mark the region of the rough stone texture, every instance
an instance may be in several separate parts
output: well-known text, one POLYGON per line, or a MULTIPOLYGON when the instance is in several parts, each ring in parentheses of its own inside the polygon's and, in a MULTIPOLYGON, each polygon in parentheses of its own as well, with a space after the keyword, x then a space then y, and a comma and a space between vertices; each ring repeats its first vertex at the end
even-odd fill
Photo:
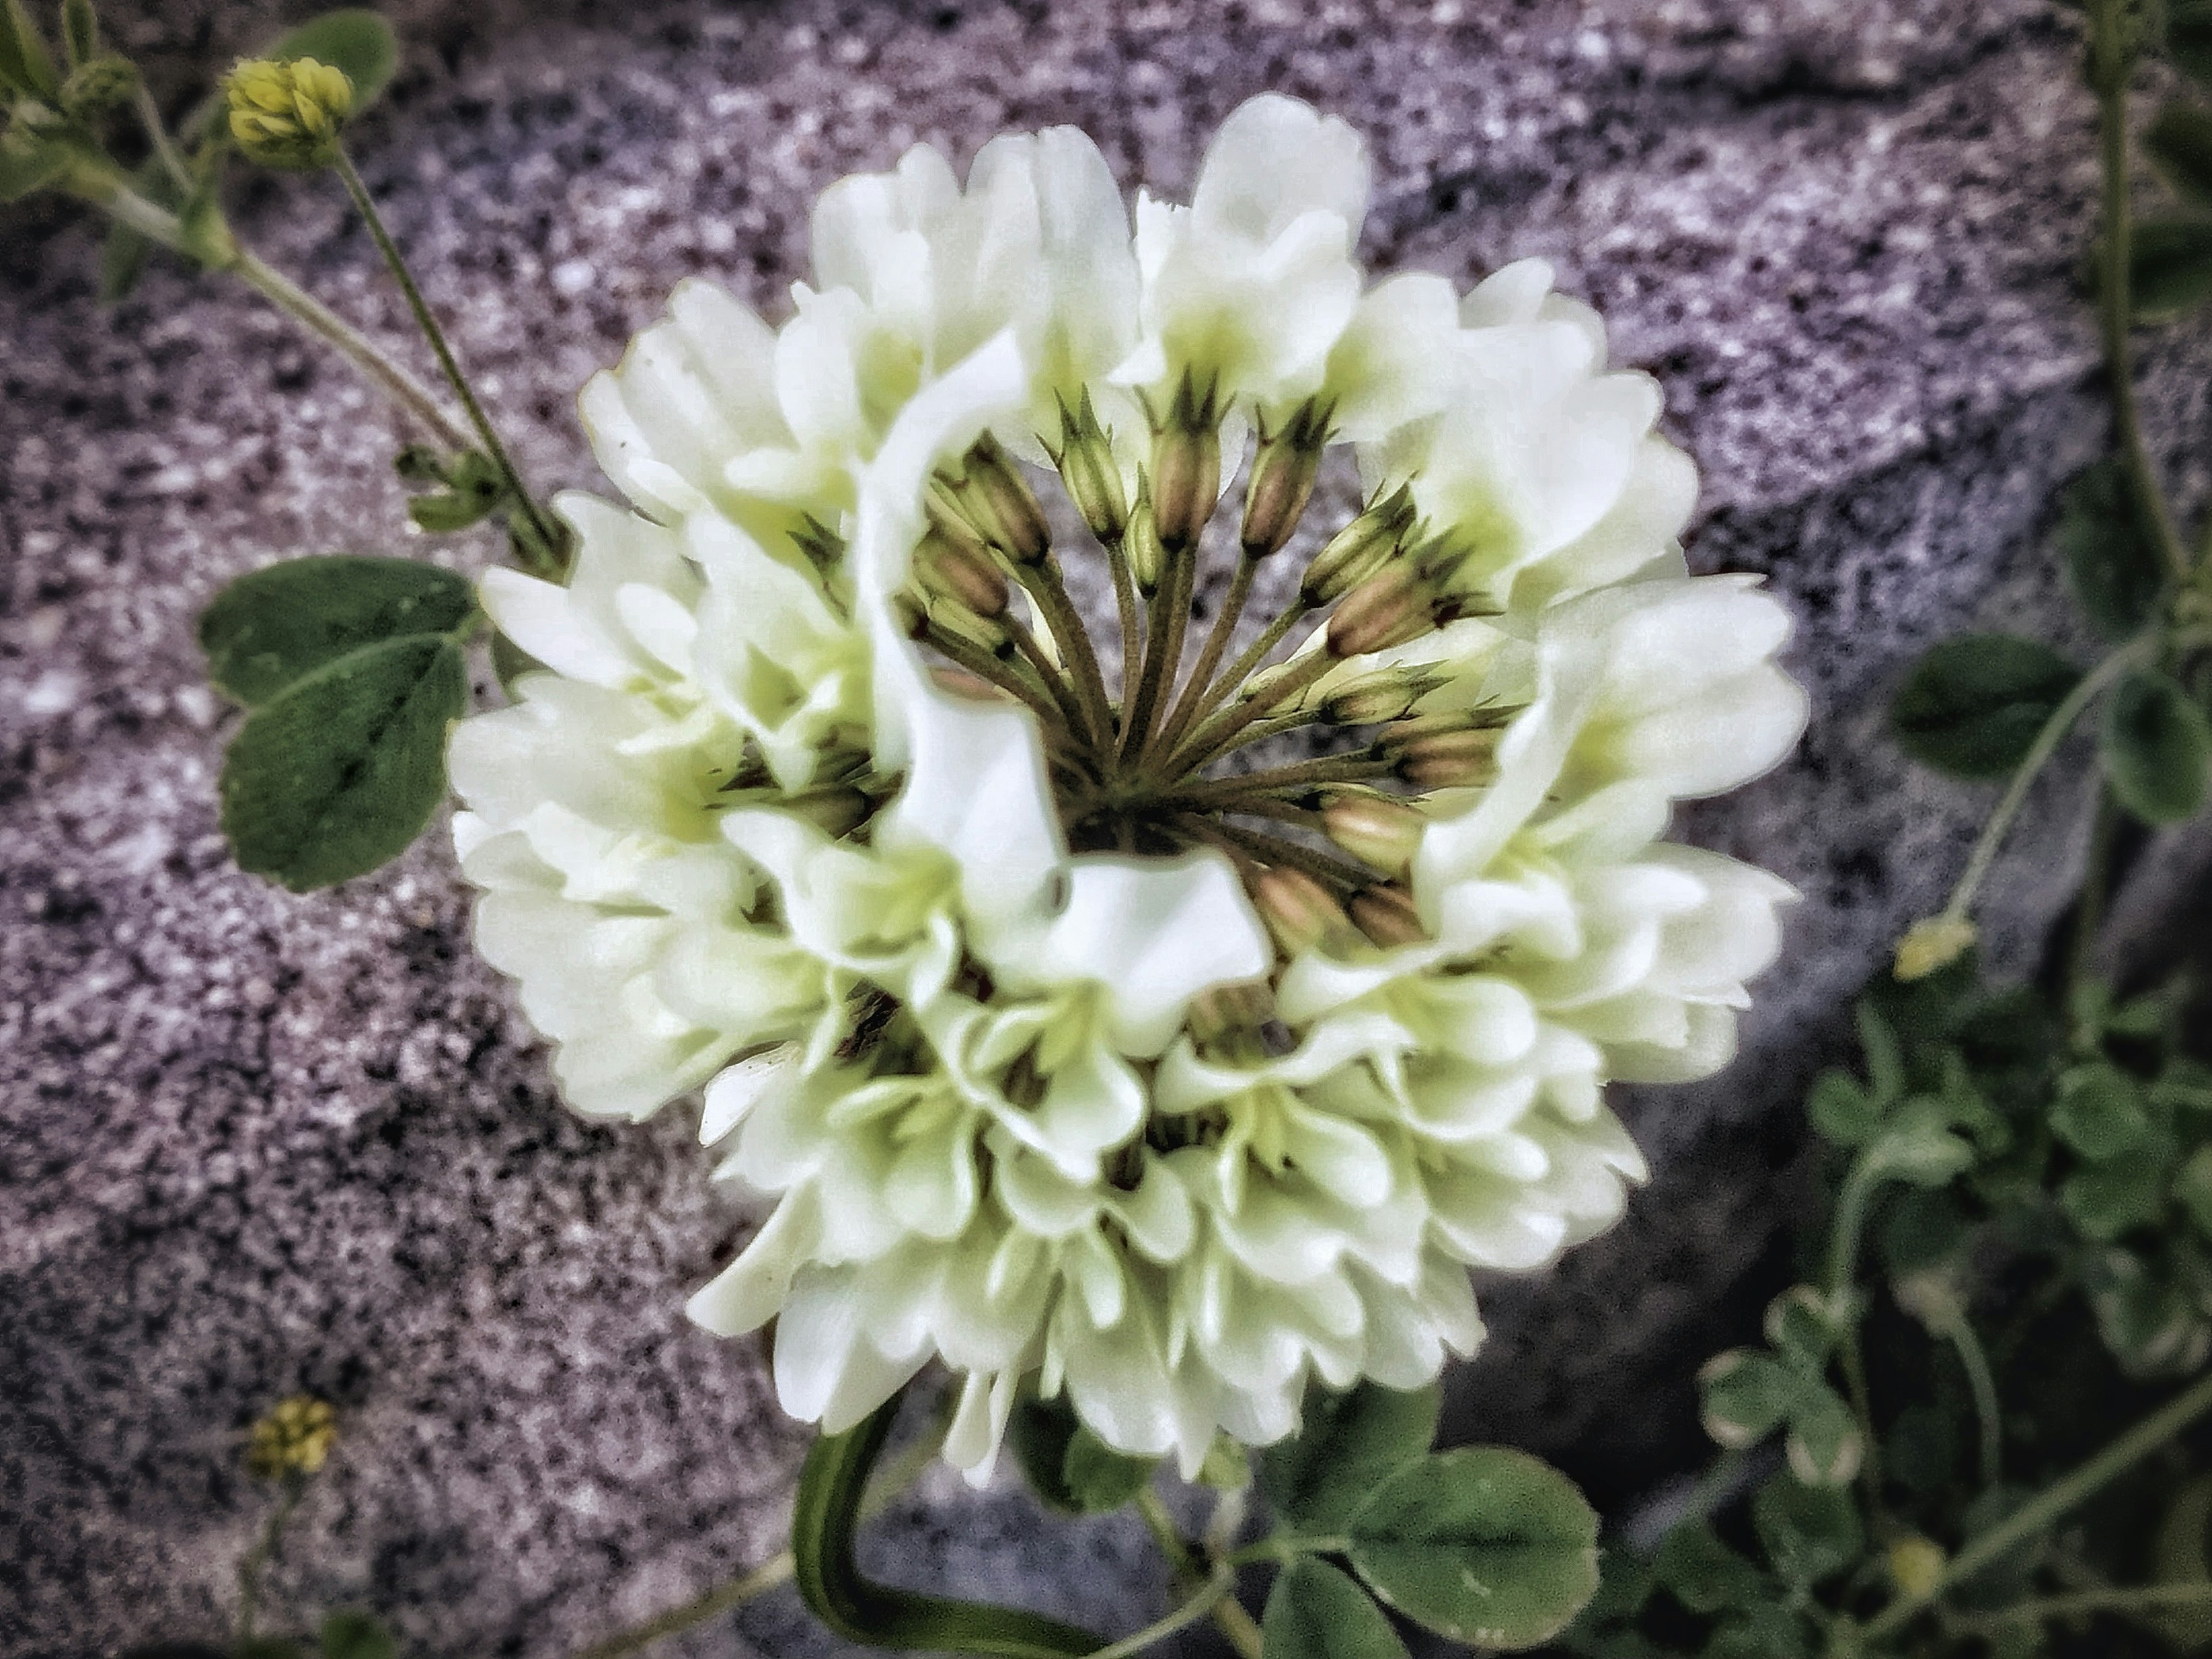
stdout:
MULTIPOLYGON (((1001 128, 1080 122, 1128 178, 1185 187, 1206 134, 1241 97, 1272 86, 1340 108, 1373 135, 1379 180, 1369 253, 1465 279, 1516 255, 1548 254, 1666 386, 1671 427, 1705 470, 1698 564, 1770 571, 1802 622, 1792 659, 1817 704, 1805 748, 1781 775, 1686 818, 1689 835, 1781 871, 1807 896, 1729 1074, 1629 1103, 1660 1172, 1623 1227, 1541 1284, 1493 1291, 1492 1347, 1455 1381, 1456 1430, 1539 1446, 1617 1504, 1693 1453, 1688 1374, 1758 1304, 1799 1137, 1794 1090, 1833 1041, 1842 999, 1953 875, 1986 797, 1908 774, 1879 735, 1882 694, 1916 650, 1972 619, 2065 634, 2042 541, 2056 485, 2105 441, 2089 321, 2075 284, 2094 182, 2065 14, 2033 0, 1443 0, 1442 4, 854 5, 413 3, 407 73, 356 148, 534 478, 592 484, 570 398, 689 271, 713 273, 770 309, 799 267, 806 204, 825 182, 930 138, 963 157, 1001 128)), ((464 902, 434 838, 390 872, 309 899, 279 895, 228 867, 211 799, 228 715, 202 686, 191 622, 221 583, 282 555, 392 543, 393 418, 339 365, 238 289, 164 269, 112 315, 92 302, 93 240, 68 215, 16 211, 0 248, 0 1650, 83 1654, 151 1635, 218 1632, 265 1498, 234 1472, 240 1428, 277 1395, 307 1388, 340 1402, 346 1437, 270 1580, 279 1620, 350 1600, 392 1614, 413 1651, 555 1656, 771 1552, 803 1437, 777 1414, 753 1347, 689 1329, 678 1305, 744 1236, 675 1111, 644 1129, 587 1128, 560 1111, 532 1036, 466 947, 464 902)), ((1128 1628, 1165 1593, 1127 1524, 1036 1527, 1022 1499, 933 1482, 880 1534, 884 1567, 1128 1628)), ((364 326, 397 339, 404 316, 332 188, 259 179, 236 192, 246 237, 364 326)), ((1990 896, 1999 957, 2025 964, 2065 890, 2081 805, 2062 788, 2031 818, 1990 896)), ((222 62, 263 24, 253 7, 143 5, 125 32, 172 81, 186 62, 222 62)), ((2177 443, 2204 435, 2203 339, 2168 334, 2148 346, 2150 418, 2177 443)), ((693 1653, 834 1651, 786 1594, 677 1645, 693 1653)), ((463 539, 434 555, 468 567, 487 549, 463 539)))

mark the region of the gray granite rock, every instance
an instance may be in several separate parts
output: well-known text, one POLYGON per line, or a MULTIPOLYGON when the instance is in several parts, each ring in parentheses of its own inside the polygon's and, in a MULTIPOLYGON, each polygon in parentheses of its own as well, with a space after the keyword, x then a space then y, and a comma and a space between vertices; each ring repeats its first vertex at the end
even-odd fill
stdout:
MULTIPOLYGON (((2094 181, 2065 14, 2033 0, 1657 0, 1100 5, 409 3, 407 71, 356 149, 533 479, 593 483, 570 400, 688 272, 709 272, 769 308, 799 270, 806 205, 823 184, 927 137, 963 156, 1001 128, 1080 122, 1127 178, 1185 186, 1206 134, 1245 94, 1274 86, 1344 112, 1373 136, 1379 185, 1370 254, 1465 280, 1514 256, 1545 253, 1666 385, 1671 427, 1705 472, 1697 564, 1768 571, 1802 623, 1790 660, 1815 695, 1813 732, 1785 771, 1685 819, 1689 836, 1779 870, 1806 894, 1729 1073, 1627 1103, 1659 1171, 1623 1226, 1543 1282, 1491 1291, 1492 1346, 1454 1382, 1455 1430, 1536 1445, 1617 1503, 1694 1454, 1688 1371, 1756 1308, 1788 1211, 1799 1083, 1835 1042, 1841 1003, 1905 921, 1936 903, 1985 799, 1908 772, 1879 736, 1883 693, 1918 648, 1976 619, 2065 635, 2044 542, 2056 486, 2105 441, 2090 325, 2076 283, 2094 181)), ((714 1342, 681 1320, 680 1301, 743 1237, 677 1112, 638 1130, 586 1127, 556 1105, 540 1048, 466 945, 464 899, 434 838, 390 871, 320 896, 289 898, 233 871, 215 829, 211 785, 232 719, 203 688, 191 619, 223 581, 283 555, 395 544, 394 418, 342 368, 238 289, 164 268, 112 313, 91 299, 94 241, 71 216, 31 210, 0 223, 0 1651, 66 1655, 223 1629, 265 1496, 235 1472, 242 1426, 279 1395, 307 1389, 339 1402, 345 1437, 270 1578, 278 1621, 351 1601, 392 1615, 412 1652, 558 1656, 772 1552, 804 1437, 777 1413, 752 1344, 714 1342)), ((1018 1495, 973 1498, 939 1480, 878 1534, 882 1571, 1019 1599, 1120 1629, 1152 1614, 1166 1589, 1127 1523, 1039 1526, 1018 1495)), ((396 340, 404 320, 362 234, 325 183, 256 179, 237 192, 247 238, 362 325, 396 340)), ((2082 803, 2061 787, 2039 802, 1991 893, 1997 957, 2024 968, 2065 893, 2082 803)), ((168 83, 251 40, 257 8, 143 3, 120 27, 168 83)), ((2152 422, 2177 443, 2204 437, 2203 338, 2168 334, 2147 344, 2152 422)), ((786 1592, 671 1650, 833 1652, 786 1592)), ((467 568, 488 551, 464 538, 434 555, 467 568)))

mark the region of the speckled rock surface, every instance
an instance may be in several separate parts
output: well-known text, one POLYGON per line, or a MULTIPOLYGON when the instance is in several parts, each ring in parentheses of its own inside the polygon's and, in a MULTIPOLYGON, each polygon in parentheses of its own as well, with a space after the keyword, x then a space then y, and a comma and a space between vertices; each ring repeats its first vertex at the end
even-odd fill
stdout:
MULTIPOLYGON (((1981 798, 1907 774, 1878 736, 1881 698, 1914 652, 1970 620, 2063 629, 2043 543, 2056 486, 2104 441, 2089 322, 2075 286, 2093 181, 2069 24, 2039 0, 1528 0, 1525 3, 775 4, 410 4, 407 73, 356 149, 534 479, 593 484, 571 399, 687 272, 712 273, 769 309, 799 270, 806 204, 828 180, 930 138, 963 158, 1001 128, 1078 121, 1128 178, 1185 187, 1206 134, 1245 94, 1273 86, 1340 109, 1372 134, 1378 162, 1371 258, 1467 278, 1535 252, 1608 314, 1621 356, 1654 369, 1707 483, 1695 562, 1769 572, 1802 624, 1791 660, 1815 695, 1814 727, 1788 769, 1686 820, 1686 834, 1781 871, 1806 893, 1731 1072, 1629 1104, 1659 1171, 1623 1226, 1544 1282, 1492 1291, 1492 1346, 1454 1382, 1456 1430, 1537 1445, 1618 1503, 1693 1452, 1689 1368, 1750 1318, 1800 1136, 1793 1091, 1834 1039, 1842 998, 1954 872, 1981 798)), ((276 1396, 306 1388, 339 1402, 345 1435, 269 1581, 277 1622, 349 1601, 391 1614, 414 1653, 559 1656, 773 1551, 803 1437, 777 1414, 754 1348, 688 1328, 679 1304, 744 1237, 676 1111, 643 1129, 590 1128, 564 1115, 504 988, 469 956, 463 898, 434 838, 390 871, 314 898, 289 898, 232 871, 214 827, 213 779, 230 717, 202 687, 191 619, 225 580, 285 554, 390 544, 400 517, 392 417, 339 365, 238 289, 164 269, 112 314, 91 299, 95 243, 69 216, 18 211, 0 223, 0 1652, 86 1655, 149 1636, 217 1633, 266 1498, 234 1471, 241 1427, 276 1396)), ((1121 1629, 1156 1611, 1165 1588, 1127 1524, 1037 1527, 1017 1495, 971 1498, 938 1481, 878 1535, 884 1571, 1012 1596, 1121 1629)), ((237 192, 246 236, 364 327, 399 338, 403 313, 331 187, 262 179, 237 192)), ((2044 800, 1993 890, 1996 951, 2023 964, 2063 894, 2081 803, 2044 800)), ((144 4, 124 32, 161 67, 226 59, 259 25, 252 6, 144 4)), ((2205 435, 2203 340, 2164 336, 2146 355, 2152 422, 2176 441, 2205 435)), ((831 1652, 785 1594, 669 1651, 831 1652)), ((487 550, 463 538, 434 556, 468 567, 487 550)))

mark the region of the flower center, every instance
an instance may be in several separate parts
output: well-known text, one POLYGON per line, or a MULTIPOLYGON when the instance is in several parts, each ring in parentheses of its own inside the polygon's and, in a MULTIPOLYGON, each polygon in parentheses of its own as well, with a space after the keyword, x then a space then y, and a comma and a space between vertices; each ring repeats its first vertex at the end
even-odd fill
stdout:
POLYGON ((1017 697, 1040 719, 1057 806, 1073 848, 1155 856, 1210 846, 1227 854, 1286 953, 1356 928, 1378 944, 1401 944, 1419 932, 1402 878, 1420 836, 1426 794, 1486 782, 1506 708, 1424 714, 1419 705, 1444 678, 1413 665, 1360 668, 1353 659, 1410 642, 1474 610, 1449 583, 1472 550, 1422 532, 1405 489, 1371 499, 1313 556, 1287 600, 1231 658, 1231 650, 1264 565, 1288 545, 1304 518, 1329 441, 1330 410, 1310 401, 1276 428, 1262 422, 1249 467, 1225 598, 1200 640, 1191 625, 1222 477, 1221 419, 1213 396, 1186 379, 1165 413, 1154 413, 1148 462, 1139 469, 1133 502, 1087 392, 1047 446, 1067 496, 1111 569, 1119 638, 1094 641, 1068 591, 1046 512, 1021 468, 988 434, 929 485, 929 530, 917 552, 907 613, 915 637, 939 657, 942 682, 978 696, 1017 697), (1310 633, 1280 662, 1275 657, 1304 623, 1310 633))

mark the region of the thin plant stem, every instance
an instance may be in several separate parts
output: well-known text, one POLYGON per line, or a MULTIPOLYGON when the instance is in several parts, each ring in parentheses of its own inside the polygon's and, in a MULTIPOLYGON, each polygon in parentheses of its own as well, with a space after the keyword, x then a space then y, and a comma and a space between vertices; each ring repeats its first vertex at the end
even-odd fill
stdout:
MULTIPOLYGON (((624 1659, 660 1640, 717 1618, 791 1580, 794 1571, 794 1555, 787 1549, 688 1602, 584 1650, 576 1659, 624 1659)), ((909 1489, 942 1449, 945 1419, 941 1410, 938 1420, 878 1471, 863 1499, 860 1512, 864 1520, 878 1515, 909 1489)))
POLYGON ((1944 1321, 1939 1333, 1952 1345, 1966 1372, 1975 1407, 1978 1428, 1978 1474, 1984 1490, 1996 1487, 2002 1475, 2002 1418, 1994 1375, 1983 1345, 1969 1321, 1962 1314, 1944 1321))
POLYGON ((1365 750, 1325 757, 1218 780, 1200 780, 1182 786, 1176 792, 1176 799, 1186 805, 1234 811, 1240 809, 1234 804, 1240 797, 1261 795, 1294 787, 1303 788, 1322 784, 1359 782, 1391 775, 1395 764, 1365 750))
POLYGON ((2083 1502, 2212 1409, 2212 1373, 2209 1373, 2072 1472, 2025 1504, 2003 1522, 1964 1546, 1924 1590, 1899 1596, 1866 1625, 1860 1635, 1869 1650, 1899 1629, 1929 1603, 2083 1502))
POLYGON ((1133 580, 1121 537, 1105 543, 1116 602, 1121 657, 1120 719, 1126 723, 1131 698, 1134 694, 1140 670, 1141 624, 1133 580))
POLYGON ((1096 1651, 1089 1659, 1133 1659, 1158 1641, 1212 1613, 1233 1589, 1234 1574, 1224 1567, 1217 1569, 1188 1599, 1152 1624, 1096 1651))
POLYGON ((2191 566, 2156 474, 2142 427, 2132 380, 2130 277, 2132 234, 2129 189, 2129 143, 2126 107, 2130 64, 2122 42, 2124 0, 2093 0, 2091 24, 2094 76, 2099 105, 2104 230, 2100 289, 2100 319, 2116 431, 2137 505, 2171 577, 2177 582, 2186 580, 2191 566))
POLYGON ((1058 717, 1073 729, 1082 729, 1085 724, 1083 710, 1067 676, 1045 649, 1035 632, 1010 611, 993 620, 1006 631, 1024 659, 1030 663, 1058 708, 1058 717))
POLYGON ((933 625, 924 636, 924 641, 965 671, 1020 699, 1036 713, 1048 732, 1061 720, 1061 711, 1054 702, 1007 665, 945 629, 933 625))
POLYGON ((1294 597, 1290 605, 1270 621, 1261 633, 1204 692, 1192 714, 1192 724, 1203 718, 1243 684, 1313 607, 1301 595, 1294 597))
POLYGON ((107 175, 78 181, 72 191, 118 221, 175 253, 228 270, 311 332, 337 349, 396 405, 447 447, 466 448, 472 441, 467 428, 453 419, 426 386, 341 318, 252 252, 232 243, 227 252, 203 247, 185 234, 179 217, 107 175))
POLYGON ((287 1476, 283 1492, 252 1547, 240 1561, 237 1571, 239 1587, 238 1641, 242 1644, 252 1638, 258 1608, 260 1577, 277 1552, 283 1533, 304 1495, 304 1482, 296 1475, 287 1476))
POLYGON ((1035 564, 1015 566, 1015 574, 1038 607, 1041 615, 1073 670, 1071 677, 1085 726, 1097 746, 1103 751, 1112 741, 1112 726, 1102 671, 1088 633, 1057 568, 1048 556, 1035 564))
POLYGON ((2069 993, 2078 991, 2091 975, 2096 943, 2111 883, 2111 864, 2120 813, 2118 803, 2108 784, 2101 787, 2085 862, 2085 868, 2068 941, 2067 984, 2069 993))
MULTIPOLYGON (((1275 836, 1222 822, 1203 826, 1234 842, 1257 860, 1294 867, 1322 881, 1354 891, 1383 879, 1381 873, 1275 836)), ((1194 827, 1204 823, 1194 820, 1194 827)))
MULTIPOLYGON (((1200 1581, 1202 1576, 1166 1507, 1155 1492, 1146 1487, 1137 1493, 1136 1506, 1174 1572, 1186 1583, 1200 1581)), ((1212 1622, 1243 1659, 1261 1659, 1261 1629, 1233 1596, 1224 1595, 1210 1609, 1212 1622)))
MULTIPOLYGON (((1870 1391, 1860 1334, 1860 1319, 1855 1311, 1840 1322, 1839 1357, 1850 1402, 1861 1441, 1860 1485, 1869 1515, 1878 1521, 1883 1513, 1879 1441, 1875 1431, 1870 1391)), ((1831 1308, 1844 1305, 1844 1298, 1853 1294, 1861 1239, 1875 1178, 1863 1154, 1844 1181, 1832 1222, 1826 1277, 1827 1300, 1831 1308)))
POLYGON ((1962 1616, 1955 1621, 1964 1630, 1978 1632, 1991 1632, 2014 1624, 2075 1618, 2103 1612, 2138 1613, 2212 1603, 2212 1583, 2168 1583, 2154 1585, 2102 1589, 2025 1601, 1992 1613, 1962 1616))
POLYGON ((1259 563, 1248 555, 1240 555, 1229 589, 1182 696, 1161 727, 1156 747, 1170 753, 1206 700, 1215 674, 1248 600, 1259 563))
POLYGON ((1270 1562, 1286 1566, 1300 1556, 1312 1554, 1341 1554, 1349 1552, 1352 1541, 1347 1534, 1334 1534, 1308 1537, 1274 1534, 1254 1541, 1222 1556, 1222 1564, 1233 1567, 1270 1562))
POLYGON ((134 85, 134 106, 154 153, 177 188, 189 198, 198 183, 175 148, 149 88, 142 77, 134 85))
POLYGON ((373 237, 447 380, 460 402, 489 459, 497 470, 520 512, 526 517, 543 546, 558 549, 564 540, 544 519, 473 391, 442 331, 349 156, 340 148, 332 165, 373 237))
POLYGON ((2112 653, 2082 678, 2058 704, 2031 744, 1982 832, 1941 916, 1946 921, 1962 921, 1966 919, 1979 886, 1993 862, 2037 775, 2090 702, 2113 681, 2148 657, 2160 643, 2154 635, 2146 635, 2112 653))
POLYGON ((1325 649, 1317 649, 1286 672, 1279 683, 1237 706, 1214 716, 1193 734, 1168 760, 1168 774, 1172 776, 1197 769, 1237 745, 1232 739, 1288 699, 1301 693, 1339 665, 1339 660, 1325 649))
POLYGON ((1147 752, 1154 727, 1154 720, 1167 693, 1172 690, 1180 664, 1197 553, 1194 544, 1174 554, 1147 605, 1146 647, 1139 690, 1122 733, 1121 755, 1125 763, 1138 763, 1147 752))

